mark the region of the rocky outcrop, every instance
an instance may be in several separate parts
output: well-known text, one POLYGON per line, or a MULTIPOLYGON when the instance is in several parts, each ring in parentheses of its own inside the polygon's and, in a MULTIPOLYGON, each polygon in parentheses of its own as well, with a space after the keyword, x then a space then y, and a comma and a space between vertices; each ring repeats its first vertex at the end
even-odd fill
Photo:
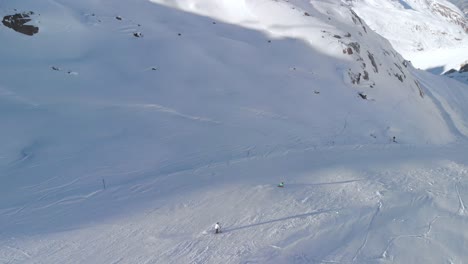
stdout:
POLYGON ((432 11, 439 14, 444 17, 449 21, 458 25, 460 25, 468 34, 468 24, 465 17, 451 8, 436 2, 432 2, 431 7, 432 11))
POLYGON ((2 21, 3 25, 16 31, 17 32, 30 36, 34 36, 33 35, 38 33, 39 32, 39 28, 35 26, 31 25, 25 25, 32 20, 30 15, 34 15, 34 12, 30 11, 31 12, 17 13, 13 15, 8 15, 4 17, 2 21))
POLYGON ((448 0, 457 6, 463 13, 464 11, 465 17, 468 16, 468 1, 466 0, 448 0))

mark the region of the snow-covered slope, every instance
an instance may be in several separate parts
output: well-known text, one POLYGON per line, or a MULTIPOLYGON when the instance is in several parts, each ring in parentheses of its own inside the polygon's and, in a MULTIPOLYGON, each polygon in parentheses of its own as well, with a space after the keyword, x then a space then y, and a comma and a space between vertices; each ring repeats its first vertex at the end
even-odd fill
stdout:
POLYGON ((334 1, 214 1, 82 0, 23 1, 3 0, 0 12, 10 26, 15 14, 26 12, 30 24, 39 29, 30 37, 5 26, 0 27, 1 48, 0 114, 0 263, 287 263, 328 262, 363 263, 388 262, 411 263, 415 260, 461 263, 467 256, 462 244, 468 237, 465 206, 468 170, 465 139, 468 134, 467 86, 416 70, 391 47, 390 43, 372 31, 354 11, 334 1), (212 223, 221 221, 225 233, 216 237, 211 234, 212 223), (285 189, 275 188, 278 181, 286 181, 285 189))
POLYGON ((464 12, 465 16, 467 16, 468 14, 468 1, 466 0, 450 0, 450 2, 456 5, 460 10, 464 12))
MULTIPOLYGON (((246 27, 264 31, 268 34, 278 37, 287 37, 301 39, 318 51, 333 57, 319 60, 319 64, 331 63, 331 68, 336 67, 335 71, 344 75, 344 83, 356 82, 352 86, 360 93, 366 96, 378 105, 379 111, 392 112, 395 104, 404 105, 399 97, 408 94, 415 102, 406 101, 412 108, 416 105, 423 104, 415 107, 422 111, 422 116, 409 118, 413 120, 422 120, 424 115, 434 117, 425 105, 431 100, 423 100, 424 88, 419 86, 406 69, 406 63, 391 47, 388 42, 380 38, 367 27, 360 17, 346 6, 338 5, 333 1, 318 1, 311 4, 306 1, 279 1, 275 3, 268 1, 239 1, 234 3, 229 1, 214 2, 208 0, 195 2, 185 1, 160 1, 187 11, 226 20, 232 23, 240 24, 246 27), (391 101, 390 109, 384 110, 386 104, 391 101), (340 61, 333 61, 334 57, 340 61), (378 103, 382 101, 387 103, 378 103)), ((334 108, 326 111, 336 116, 336 105, 332 103, 328 105, 334 108)), ((331 90, 340 85, 331 85, 323 84, 331 90)), ((375 136, 375 131, 371 129, 365 134, 375 136)), ((322 66, 307 67, 314 73, 314 68, 322 68, 322 66)), ((436 131, 437 137, 442 135, 446 132, 436 131)), ((380 122, 381 114, 377 114, 376 122, 380 122)), ((412 110, 406 112, 417 113, 412 110)), ((387 138, 395 135, 383 136, 387 138)))
POLYGON ((456 68, 467 60, 468 48, 468 24, 464 14, 455 6, 446 0, 402 0, 398 1, 376 0, 348 0, 347 3, 368 23, 371 28, 389 40, 395 49, 407 59, 412 61, 413 65, 418 68, 428 69, 435 73, 440 74, 452 68, 456 68))

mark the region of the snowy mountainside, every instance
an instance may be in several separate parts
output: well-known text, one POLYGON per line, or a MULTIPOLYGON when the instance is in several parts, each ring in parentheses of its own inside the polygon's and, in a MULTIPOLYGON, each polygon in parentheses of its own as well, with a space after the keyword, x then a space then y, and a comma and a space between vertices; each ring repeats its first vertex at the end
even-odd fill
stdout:
POLYGON ((450 0, 450 2, 456 5, 460 10, 464 12, 465 16, 467 16, 468 14, 468 1, 466 0, 450 0))
POLYGON ((430 69, 434 72, 440 74, 463 63, 466 59, 466 53, 468 49, 468 41, 467 20, 461 11, 455 6, 449 2, 444 0, 415 0, 395 1, 377 0, 379 1, 357 0, 347 2, 369 25, 374 30, 389 40, 397 51, 406 59, 411 60, 415 67, 425 69, 430 69))
MULTIPOLYGON (((430 100, 423 100, 424 93, 423 89, 407 70, 408 65, 399 54, 392 49, 388 42, 367 28, 365 23, 354 11, 343 5, 338 5, 333 1, 317 1, 310 3, 306 1, 239 1, 235 2, 227 1, 219 1, 215 4, 211 1, 175 1, 153 0, 153 2, 158 2, 187 11, 224 20, 228 22, 240 24, 246 27, 264 31, 268 34, 277 37, 299 38, 305 41, 315 49, 328 55, 349 61, 346 66, 343 62, 334 62, 337 73, 343 75, 344 82, 349 86, 354 87, 359 95, 374 102, 393 100, 398 101, 400 106, 404 107, 398 97, 408 93, 416 104, 427 104, 430 100), (401 89, 405 92, 397 92, 396 89, 401 89)), ((369 131, 368 136, 380 138, 374 131, 369 131)), ((424 113, 433 112, 421 105, 424 113)), ((413 120, 421 120, 421 117, 414 117, 413 120)), ((381 103, 380 107, 386 108, 381 103)), ((443 134, 437 132, 439 136, 443 134)))
POLYGON ((21 1, 3 0, 0 12, 7 20, 0 29, 1 48, 0 114, 0 263, 363 263, 388 262, 411 263, 415 261, 461 263, 468 255, 458 246, 468 238, 465 207, 468 170, 466 148, 468 117, 466 85, 416 70, 393 49, 389 42, 371 30, 363 19, 347 6, 335 1, 257 1, 81 0, 21 1), (220 237, 212 234, 212 223, 221 222, 223 232, 220 237), (23 21, 31 30, 31 34, 22 34, 23 21), (280 180, 286 182, 283 190, 275 186, 280 180))

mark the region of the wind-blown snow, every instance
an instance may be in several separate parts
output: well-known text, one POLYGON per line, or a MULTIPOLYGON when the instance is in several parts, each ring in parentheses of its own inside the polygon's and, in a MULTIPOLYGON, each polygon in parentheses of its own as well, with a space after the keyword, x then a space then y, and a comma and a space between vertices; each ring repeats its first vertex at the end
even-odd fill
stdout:
POLYGON ((23 11, 35 11, 32 22, 39 27, 39 34, 29 37, 5 27, 1 29, 0 135, 0 263, 433 263, 461 263, 468 258, 464 245, 468 235, 466 217, 468 110, 465 103, 468 96, 466 85, 412 69, 392 47, 346 7, 333 1, 131 1, 57 0, 45 2, 6 0, 0 10, 4 16, 23 11), (218 220, 224 233, 215 236, 212 229, 218 220), (353 75, 368 73, 369 77, 353 83, 353 75), (275 187, 281 181, 286 182, 283 189, 275 187))

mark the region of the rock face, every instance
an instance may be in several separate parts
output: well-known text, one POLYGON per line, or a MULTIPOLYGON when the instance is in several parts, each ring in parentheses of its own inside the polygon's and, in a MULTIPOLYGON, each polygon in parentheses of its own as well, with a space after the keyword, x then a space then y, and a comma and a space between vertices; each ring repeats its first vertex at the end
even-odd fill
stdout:
POLYGON ((8 15, 4 17, 2 21, 3 25, 25 35, 31 36, 38 33, 39 32, 39 28, 35 26, 31 25, 24 25, 27 23, 31 21, 31 20, 30 16, 34 14, 34 12, 26 12, 24 13, 19 13, 12 15, 8 15))
MULTIPOLYGON (((467 58, 463 53, 468 45, 468 21, 464 13, 455 5, 447 0, 343 0, 343 3, 349 6, 353 9, 370 28, 389 40, 394 48, 407 60, 411 60, 414 66, 418 68, 425 69, 431 68, 431 65, 437 65, 442 66, 446 69, 454 68, 458 70, 459 65, 463 63, 467 58), (459 51, 461 55, 451 55, 455 59, 448 59, 430 55, 445 49, 449 53, 456 53, 459 51)), ((468 3, 468 0, 452 0, 460 3, 468 3)))
POLYGON ((461 67, 459 72, 461 73, 464 72, 468 72, 468 63, 466 64, 461 67))
POLYGON ((449 21, 460 26, 468 33, 468 25, 466 20, 464 16, 453 9, 440 3, 435 2, 430 5, 430 6, 433 12, 438 14, 444 17, 449 21))
POLYGON ((464 12, 465 16, 468 16, 468 0, 448 0, 457 6, 457 7, 461 9, 460 10, 464 12))

